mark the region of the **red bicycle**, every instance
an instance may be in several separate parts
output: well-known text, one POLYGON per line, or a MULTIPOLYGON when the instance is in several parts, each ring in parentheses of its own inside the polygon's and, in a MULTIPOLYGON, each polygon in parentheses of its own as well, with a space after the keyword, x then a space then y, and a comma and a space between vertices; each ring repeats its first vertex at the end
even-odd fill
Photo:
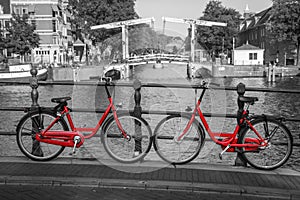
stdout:
POLYGON ((117 114, 112 98, 107 86, 114 86, 110 78, 103 78, 105 81, 105 87, 109 103, 106 110, 95 127, 88 128, 88 127, 81 128, 75 127, 70 113, 71 109, 67 107, 67 102, 71 97, 52 98, 51 101, 58 104, 53 109, 40 107, 35 110, 29 111, 26 115, 22 117, 17 126, 16 132, 17 142, 20 149, 28 158, 38 161, 47 161, 55 158, 62 153, 65 147, 72 147, 74 154, 76 149, 83 145, 84 141, 95 136, 101 127, 101 140, 107 153, 113 158, 119 162, 130 163, 138 161, 144 158, 150 149, 152 144, 152 132, 147 122, 142 118, 138 118, 128 113, 117 114), (108 115, 112 110, 112 116, 108 115))
POLYGON ((249 115, 249 106, 259 99, 256 97, 250 97, 240 96, 238 100, 245 105, 237 124, 233 133, 224 133, 212 132, 200 108, 201 103, 205 92, 209 87, 207 82, 203 82, 202 87, 203 90, 191 115, 183 114, 168 116, 160 121, 154 131, 154 147, 160 157, 167 162, 174 164, 184 164, 189 162, 196 158, 200 151, 205 141, 205 134, 203 125, 213 142, 221 146, 223 150, 219 155, 221 160, 224 152, 237 152, 241 153, 243 159, 252 166, 259 169, 274 169, 283 165, 291 155, 292 151, 293 138, 288 128, 282 123, 282 119, 263 115, 261 116, 249 115), (202 124, 195 118, 197 112, 200 117, 202 124))

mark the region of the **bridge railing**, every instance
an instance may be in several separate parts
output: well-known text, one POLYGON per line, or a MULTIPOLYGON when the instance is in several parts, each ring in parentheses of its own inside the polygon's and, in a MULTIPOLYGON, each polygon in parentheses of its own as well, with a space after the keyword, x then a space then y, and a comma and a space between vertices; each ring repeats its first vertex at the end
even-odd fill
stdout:
POLYGON ((132 56, 128 58, 128 63, 132 63, 147 62, 167 61, 170 62, 181 62, 185 63, 189 62, 189 56, 182 55, 176 54, 169 54, 159 53, 157 54, 150 54, 144 55, 132 56))

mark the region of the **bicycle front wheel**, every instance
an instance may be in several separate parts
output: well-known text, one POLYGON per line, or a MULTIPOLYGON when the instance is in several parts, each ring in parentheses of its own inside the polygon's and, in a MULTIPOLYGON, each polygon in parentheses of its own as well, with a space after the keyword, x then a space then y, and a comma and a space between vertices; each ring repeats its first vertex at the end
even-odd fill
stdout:
MULTIPOLYGON (((56 157, 63 151, 65 147, 46 143, 37 141, 35 138, 38 133, 49 126, 54 120, 56 116, 53 112, 45 110, 39 112, 37 111, 32 112, 28 113, 22 118, 17 126, 16 135, 17 143, 22 153, 32 160, 39 161, 47 161, 52 159, 56 157)), ((56 123, 54 124, 50 130, 61 130, 68 131, 69 129, 65 121, 61 119, 56 123)))
POLYGON ((127 134, 132 139, 126 139, 122 134, 116 122, 112 116, 104 126, 102 130, 101 139, 105 149, 108 154, 114 159, 120 162, 125 163, 133 163, 143 159, 147 154, 151 148, 152 140, 152 133, 150 128, 148 124, 144 119, 125 114, 121 114, 117 116, 122 127, 127 134))
POLYGON ((199 122, 196 120, 193 121, 192 125, 180 141, 176 140, 186 127, 191 117, 181 115, 183 116, 169 116, 160 121, 155 130, 154 135, 154 142, 153 140, 154 147, 158 155, 165 161, 172 164, 183 164, 187 163, 191 161, 197 157, 203 145, 205 136, 203 129, 199 122))
MULTIPOLYGON (((273 119, 268 119, 267 122, 263 119, 256 119, 251 123, 256 131, 263 137, 266 141, 269 140, 267 147, 261 147, 252 149, 246 147, 242 148, 242 155, 245 160, 253 167, 259 169, 272 170, 281 167, 287 161, 290 156, 292 152, 292 148, 293 140, 291 133, 285 125, 278 121, 273 119)), ((244 144, 249 144, 253 143, 258 144, 254 141, 258 141, 258 137, 250 127, 248 127, 242 131, 239 139, 239 143, 244 144)))

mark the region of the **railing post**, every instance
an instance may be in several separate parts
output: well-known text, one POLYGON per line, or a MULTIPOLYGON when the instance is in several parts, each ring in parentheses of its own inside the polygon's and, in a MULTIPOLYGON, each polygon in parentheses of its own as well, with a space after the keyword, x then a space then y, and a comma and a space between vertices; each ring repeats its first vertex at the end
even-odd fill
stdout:
MULTIPOLYGON (((244 104, 244 103, 239 100, 239 98, 238 97, 237 102, 238 106, 237 117, 237 123, 239 124, 243 114, 244 104)), ((237 155, 235 162, 235 166, 247 166, 247 163, 243 158, 240 152, 238 152, 237 155)), ((241 96, 244 96, 245 92, 245 84, 241 83, 240 82, 237 86, 237 92, 239 97, 241 96)), ((240 133, 238 133, 238 137, 240 137, 240 133)))
MULTIPOLYGON (((38 73, 37 69, 32 67, 32 68, 30 71, 30 72, 32 76, 30 80, 30 86, 32 89, 31 93, 31 97, 32 101, 31 110, 39 109, 38 99, 39 95, 37 88, 38 88, 38 82, 37 73, 38 73)), ((38 141, 33 137, 32 140, 32 154, 36 155, 37 156, 43 156, 43 152, 40 145, 40 142, 38 141)), ((37 124, 32 121, 32 135, 34 135, 37 133, 33 130, 39 130, 39 127, 37 127, 37 124)), ((39 123, 40 123, 40 120, 37 116, 37 119, 32 119, 35 120, 39 123)))
MULTIPOLYGON (((141 83, 140 81, 136 79, 133 84, 133 87, 135 91, 134 95, 135 105, 133 115, 134 116, 140 119, 142 114, 142 109, 140 104, 141 100, 141 91, 140 93, 141 87, 141 83)), ((142 152, 142 143, 141 145, 142 135, 141 124, 139 121, 135 121, 135 154, 143 153, 142 152)))
POLYGON ((33 68, 30 71, 30 72, 32 76, 30 80, 30 87, 32 88, 31 95, 32 103, 31 108, 33 109, 38 107, 39 106, 38 104, 38 100, 39 94, 37 89, 38 87, 37 69, 33 68))

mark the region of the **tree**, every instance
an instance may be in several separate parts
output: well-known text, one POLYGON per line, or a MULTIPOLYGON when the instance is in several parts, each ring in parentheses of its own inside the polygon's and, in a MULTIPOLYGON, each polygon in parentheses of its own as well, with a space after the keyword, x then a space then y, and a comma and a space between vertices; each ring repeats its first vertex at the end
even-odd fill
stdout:
POLYGON ((20 16, 20 15, 13 14, 9 24, 11 24, 9 28, 7 28, 8 33, 9 33, 7 38, 6 39, 5 44, 6 42, 6 48, 13 53, 18 54, 21 56, 21 61, 26 61, 26 59, 25 55, 26 55, 31 52, 32 49, 38 47, 39 45, 39 39, 40 41, 38 34, 35 33, 35 26, 29 23, 28 19, 28 15, 24 15, 20 16))
POLYGON ((272 39, 274 42, 274 40, 279 42, 286 41, 290 41, 295 44, 295 45, 297 49, 297 65, 299 65, 300 63, 300 51, 300 20, 299 16, 300 14, 300 1, 298 0, 273 0, 273 4, 271 14, 270 23, 268 26, 272 35, 273 35, 272 39))
POLYGON ((198 26, 197 29, 197 41, 212 55, 218 55, 226 50, 232 50, 232 38, 238 33, 238 29, 240 21, 239 21, 241 16, 239 12, 231 8, 227 8, 222 5, 220 1, 210 0, 205 9, 202 17, 199 18, 202 20, 215 21, 219 22, 223 22, 227 23, 227 27, 222 27, 212 26, 214 27, 198 26))
POLYGON ((139 18, 134 9, 135 4, 135 0, 87 0, 89 1, 83 0, 69 0, 69 9, 73 14, 74 17, 71 22, 72 26, 76 29, 80 29, 83 34, 89 35, 91 39, 95 42, 100 42, 115 34, 120 32, 121 29, 101 30, 91 30, 90 27, 96 25, 109 23, 114 22, 127 20, 139 18))

